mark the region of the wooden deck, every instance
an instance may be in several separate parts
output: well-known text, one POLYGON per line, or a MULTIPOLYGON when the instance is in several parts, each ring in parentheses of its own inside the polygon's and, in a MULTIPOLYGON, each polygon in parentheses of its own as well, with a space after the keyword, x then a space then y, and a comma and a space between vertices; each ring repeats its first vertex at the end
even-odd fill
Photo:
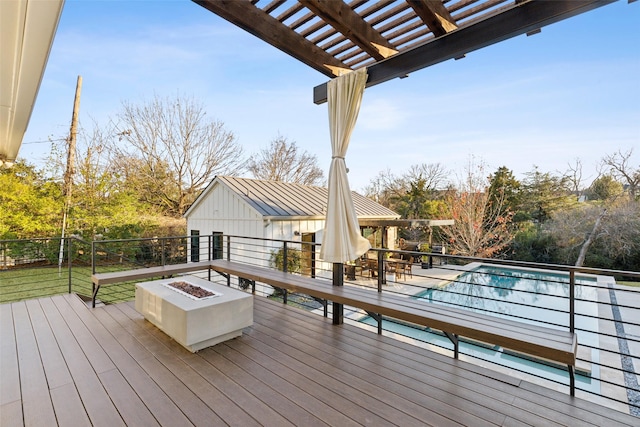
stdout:
POLYGON ((0 363, 0 426, 28 425, 97 426, 268 425, 273 426, 428 425, 515 426, 534 425, 607 426, 638 425, 640 419, 579 399, 362 330, 349 325, 333 326, 330 320, 257 297, 255 301, 255 324, 240 337, 192 355, 140 316, 130 302, 91 309, 74 294, 0 305, 1 356, 0 363))

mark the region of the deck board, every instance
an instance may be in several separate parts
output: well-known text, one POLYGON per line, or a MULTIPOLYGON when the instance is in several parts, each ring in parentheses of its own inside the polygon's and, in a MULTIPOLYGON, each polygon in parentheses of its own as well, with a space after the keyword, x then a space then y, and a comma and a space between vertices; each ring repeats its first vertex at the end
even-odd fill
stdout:
POLYGON ((308 425, 329 426, 382 425, 423 426, 472 425, 477 426, 638 425, 638 418, 456 359, 348 325, 334 326, 328 319, 257 297, 254 306, 254 326, 245 329, 243 336, 192 354, 147 321, 128 302, 92 309, 72 294, 0 306, 2 337, 1 425, 24 425, 33 420, 35 425, 155 425, 308 425), (34 399, 41 399, 36 409, 34 399))
MULTIPOLYGON (((185 350, 149 322, 144 321, 131 305, 124 303, 117 306, 129 319, 131 331, 144 346, 153 353, 160 363, 168 369, 176 378, 184 384, 206 405, 213 411, 215 416, 219 418, 221 423, 228 423, 229 425, 256 426, 260 425, 257 420, 253 418, 232 400, 217 389, 210 382, 175 353, 186 354, 185 350)), ((209 423, 203 425, 217 425, 213 417, 209 423)))
MULTIPOLYGON (((42 306, 71 374, 86 411, 87 415, 94 426, 112 426, 125 425, 117 410, 112 404, 109 396, 88 359, 87 354, 75 338, 62 314, 57 308, 52 298, 39 300, 42 306)), ((68 297, 62 297, 66 302, 68 297)))
MULTIPOLYGON (((275 347, 288 346, 286 352, 295 355, 297 359, 302 360, 320 367, 322 372, 338 381, 347 382, 368 393, 370 399, 381 399, 380 390, 384 390, 384 400, 390 405, 402 412, 401 417, 416 417, 419 424, 422 420, 440 416, 439 424, 454 418, 468 425, 499 425, 504 419, 503 414, 486 411, 481 407, 474 413, 465 411, 452 405, 445 400, 434 398, 432 393, 437 391, 444 396, 449 394, 429 384, 422 383, 411 376, 392 375, 386 378, 382 375, 391 362, 388 355, 379 354, 376 362, 370 363, 368 359, 368 351, 358 351, 350 344, 346 345, 341 341, 326 336, 321 340, 321 332, 313 327, 313 323, 301 328, 297 325, 291 327, 284 323, 277 317, 271 317, 267 323, 256 327, 254 333, 256 338, 264 342, 267 335, 275 347), (420 390, 430 388, 429 395, 422 394, 420 390)), ((386 402, 379 402, 375 405, 380 407, 386 402)), ((390 422, 396 422, 393 418, 390 422)))
POLYGON ((144 370, 137 362, 136 359, 153 357, 151 353, 145 352, 143 348, 130 340, 130 336, 121 330, 119 326, 107 313, 101 310, 96 311, 92 314, 87 311, 85 305, 79 300, 71 301, 76 313, 103 348, 107 355, 118 369, 144 405, 157 420, 160 425, 169 426, 186 425, 190 422, 175 404, 144 370))
POLYGON ((90 427, 91 423, 86 413, 77 389, 73 383, 69 383, 51 390, 51 397, 56 415, 58 425, 66 427, 90 427))
POLYGON ((41 362, 40 355, 33 328, 25 302, 18 302, 13 304, 13 313, 15 324, 16 347, 18 355, 20 382, 21 386, 21 397, 23 404, 24 424, 32 426, 50 426, 56 423, 55 413, 50 395, 44 368, 41 362))
POLYGON ((30 300, 26 301, 31 323, 33 327, 37 342, 48 385, 50 389, 54 389, 58 387, 70 384, 73 382, 66 363, 53 334, 38 300, 30 300))
POLYGON ((12 306, 11 304, 2 304, 0 307, 0 411, 0 425, 9 427, 24 425, 20 387, 20 383, 18 357, 15 339, 15 333, 12 306))

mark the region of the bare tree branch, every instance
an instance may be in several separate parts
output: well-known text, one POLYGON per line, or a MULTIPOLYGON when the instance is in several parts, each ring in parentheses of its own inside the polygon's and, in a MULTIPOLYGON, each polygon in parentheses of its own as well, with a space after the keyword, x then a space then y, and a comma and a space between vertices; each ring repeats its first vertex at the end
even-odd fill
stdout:
POLYGON ((267 180, 295 183, 306 185, 322 185, 324 180, 324 175, 322 169, 318 166, 317 157, 306 152, 299 152, 295 141, 289 142, 286 137, 279 135, 271 141, 269 146, 252 157, 248 164, 248 170, 255 178, 267 180))
POLYGON ((178 95, 174 97, 161 98, 156 95, 151 101, 138 104, 124 102, 115 128, 121 139, 113 145, 113 161, 134 185, 140 185, 145 198, 171 215, 181 216, 203 188, 217 175, 236 175, 244 171, 243 152, 232 132, 226 130, 222 122, 207 118, 203 105, 191 98, 178 95))
POLYGON ((636 166, 630 165, 633 152, 633 148, 632 148, 624 152, 620 150, 611 155, 607 155, 603 158, 602 162, 604 166, 608 167, 612 175, 618 179, 626 182, 629 192, 630 200, 635 200, 640 186, 640 165, 636 166))

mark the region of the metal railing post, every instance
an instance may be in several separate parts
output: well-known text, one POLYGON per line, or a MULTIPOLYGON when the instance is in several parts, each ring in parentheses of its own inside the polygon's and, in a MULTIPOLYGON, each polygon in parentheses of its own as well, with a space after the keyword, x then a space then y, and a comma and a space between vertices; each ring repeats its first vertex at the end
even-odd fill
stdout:
MULTIPOLYGON (((283 244, 283 272, 287 273, 288 271, 288 248, 286 240, 283 244)), ((287 289, 283 289, 283 303, 286 305, 288 301, 288 293, 287 289)))
POLYGON ((95 253, 96 255, 95 246, 95 242, 96 241, 92 240, 91 245, 91 260, 92 270, 92 274, 95 274, 96 272, 96 266, 95 253))
MULTIPOLYGON (((208 251, 207 249, 208 255, 208 261, 211 261, 212 259, 212 240, 213 236, 212 235, 208 235, 207 242, 208 240, 208 251)), ((207 269, 208 275, 208 280, 211 281, 211 268, 209 268, 207 269)))
MULTIPOLYGON (((344 267, 343 263, 333 263, 333 286, 343 286, 344 282, 344 267)), ((344 308, 343 304, 332 302, 332 317, 334 325, 338 325, 343 324, 344 320, 344 308)))
POLYGON ((72 292, 72 249, 73 239, 70 237, 68 237, 67 240, 68 245, 67 249, 68 263, 68 293, 71 294, 72 292))
POLYGON ((286 240, 283 245, 283 272, 288 272, 288 248, 286 240))
MULTIPOLYGON (((92 240, 91 245, 91 258, 92 270, 92 274, 96 274, 96 258, 95 260, 96 253, 95 246, 95 242, 96 241, 92 240)), ((92 307, 95 308, 97 294, 96 290, 96 286, 93 280, 92 281, 92 307)))
POLYGON ((161 265, 164 266, 165 266, 166 261, 165 256, 165 250, 166 240, 165 238, 161 238, 160 240, 161 244, 161 265))
POLYGON ((569 309, 570 317, 569 322, 570 332, 573 333, 575 332, 575 272, 572 268, 569 273, 570 280, 569 287, 569 309))
POLYGON ((311 245, 311 277, 314 278, 316 277, 316 250, 315 239, 314 241, 311 245))
MULTIPOLYGON (((230 261, 231 261, 231 236, 227 235, 227 260, 230 261)), ((229 274, 227 274, 227 286, 230 287, 231 285, 231 275, 229 274)))
POLYGON ((377 255, 378 259, 378 292, 382 292, 382 285, 387 283, 386 282, 386 275, 384 265, 384 254, 382 251, 378 251, 377 255))

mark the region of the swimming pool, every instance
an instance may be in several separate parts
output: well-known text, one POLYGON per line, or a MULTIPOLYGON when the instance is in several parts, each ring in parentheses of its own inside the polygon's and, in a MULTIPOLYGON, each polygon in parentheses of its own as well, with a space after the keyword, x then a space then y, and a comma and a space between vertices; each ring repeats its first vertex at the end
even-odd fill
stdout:
MULTIPOLYGON (((555 272, 498 267, 486 265, 481 266, 462 273, 444 287, 425 290, 413 296, 437 304, 448 305, 501 317, 508 317, 523 322, 565 329, 569 326, 569 275, 555 272)), ((575 323, 579 343, 598 347, 598 315, 596 277, 576 275, 575 302, 575 323)), ((478 346, 462 342, 461 352, 475 357, 563 383, 568 383, 568 376, 565 369, 519 357, 503 349, 478 346)), ((441 347, 452 348, 450 341, 440 333, 432 333, 429 328, 420 329, 397 322, 384 321, 382 326, 385 330, 441 347)), ((599 392, 598 350, 591 350, 591 372, 578 371, 576 381, 580 388, 599 392)), ((366 317, 360 320, 371 325, 377 324, 373 319, 366 317)))

